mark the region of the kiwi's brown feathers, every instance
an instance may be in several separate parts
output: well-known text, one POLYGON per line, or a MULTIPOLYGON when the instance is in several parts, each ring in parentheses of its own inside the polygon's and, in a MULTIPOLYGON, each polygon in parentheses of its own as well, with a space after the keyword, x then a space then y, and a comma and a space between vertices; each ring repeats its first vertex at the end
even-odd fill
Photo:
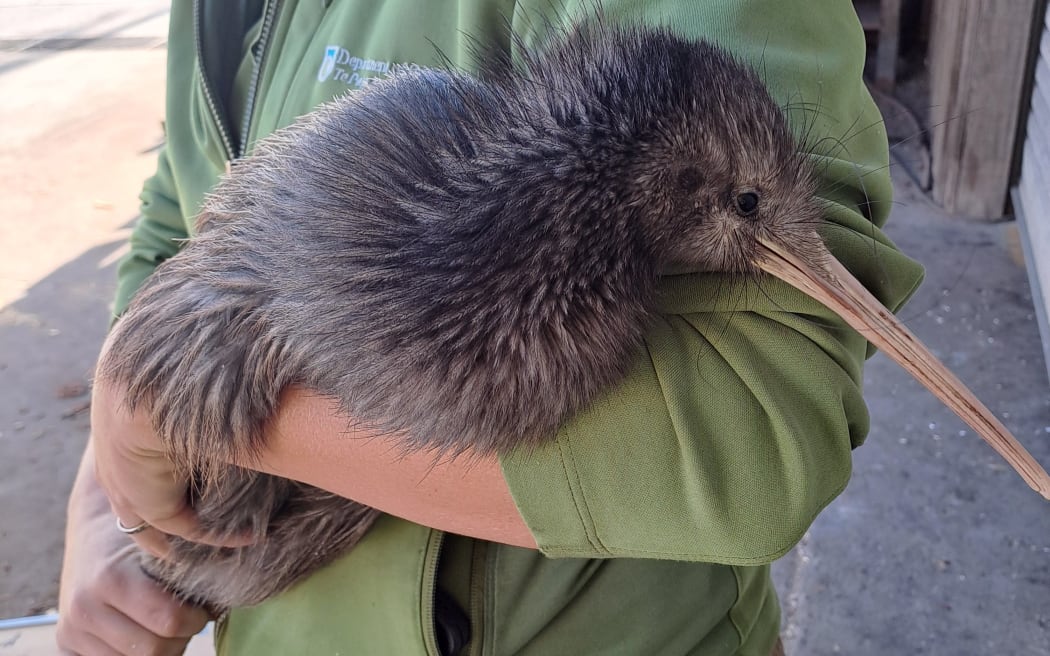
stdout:
POLYGON ((179 542, 174 565, 152 564, 152 570, 183 595, 219 608, 258 603, 357 543, 378 512, 299 483, 230 467, 224 463, 255 452, 282 390, 295 383, 339 399, 347 414, 370 429, 397 436, 404 447, 446 454, 492 454, 539 443, 625 373, 654 314, 656 281, 668 267, 752 273, 756 236, 776 233, 786 239, 809 234, 820 215, 812 202, 813 183, 777 106, 753 72, 710 43, 686 41, 660 29, 615 28, 593 19, 525 54, 517 66, 498 61, 476 76, 448 70, 408 69, 322 107, 265 140, 222 181, 203 206, 197 235, 147 281, 120 323, 98 375, 124 384, 133 405, 147 409, 177 466, 198 483, 196 506, 207 526, 219 532, 254 531, 264 538, 255 546, 230 551, 179 542))

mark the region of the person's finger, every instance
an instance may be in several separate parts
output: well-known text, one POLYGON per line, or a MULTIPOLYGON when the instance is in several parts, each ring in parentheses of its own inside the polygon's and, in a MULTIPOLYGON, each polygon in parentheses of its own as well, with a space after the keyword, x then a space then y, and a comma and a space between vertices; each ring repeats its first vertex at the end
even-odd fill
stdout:
POLYGON ((94 624, 91 630, 98 639, 115 649, 118 653, 130 655, 144 654, 162 656, 176 656, 182 653, 190 637, 164 637, 139 624, 114 607, 107 605, 103 619, 94 624))
POLYGON ((134 459, 121 452, 111 453, 108 459, 103 459, 102 449, 96 449, 96 477, 104 489, 114 511, 126 527, 134 526, 143 519, 153 526, 168 518, 177 517, 188 508, 187 484, 175 478, 167 459, 134 459))
POLYGON ((129 415, 119 396, 101 382, 96 388, 92 404, 92 416, 95 478, 106 494, 116 515, 128 526, 134 526, 133 522, 144 520, 155 526, 167 522, 169 532, 179 535, 187 534, 192 526, 185 521, 191 516, 186 514, 188 482, 177 475, 173 464, 166 455, 162 441, 153 431, 148 416, 141 412, 129 415))
POLYGON ((117 527, 122 533, 136 541, 139 547, 155 557, 161 559, 166 559, 170 552, 170 545, 167 535, 155 529, 147 522, 143 520, 138 520, 131 522, 126 522, 117 517, 117 527))
POLYGON ((61 632, 56 636, 59 647, 59 653, 63 656, 127 656, 107 644, 99 638, 85 631, 77 630, 73 631, 61 632))
POLYGON ((189 637, 163 637, 138 624, 112 605, 85 602, 75 604, 77 617, 61 619, 57 632, 56 639, 59 646, 69 652, 83 656, 111 656, 151 655, 176 656, 182 653, 189 637))
MULTIPOLYGON (((165 535, 176 536, 192 542, 219 547, 240 547, 254 544, 254 538, 248 534, 219 534, 211 533, 202 528, 196 513, 190 506, 184 506, 173 515, 165 517, 145 518, 151 528, 131 535, 137 544, 155 556, 163 558, 170 552, 165 535)), ((129 522, 140 523, 136 511, 127 507, 121 508, 111 502, 114 511, 118 517, 130 517, 129 522)))
POLYGON ((136 603, 125 608, 124 612, 135 622, 157 635, 166 638, 190 638, 200 632, 211 618, 203 608, 183 603, 173 603, 172 595, 151 579, 144 576, 129 582, 128 594, 135 599, 136 603))
POLYGON ((137 546, 156 558, 163 560, 169 560, 172 548, 168 535, 150 526, 150 528, 142 532, 130 536, 137 546))

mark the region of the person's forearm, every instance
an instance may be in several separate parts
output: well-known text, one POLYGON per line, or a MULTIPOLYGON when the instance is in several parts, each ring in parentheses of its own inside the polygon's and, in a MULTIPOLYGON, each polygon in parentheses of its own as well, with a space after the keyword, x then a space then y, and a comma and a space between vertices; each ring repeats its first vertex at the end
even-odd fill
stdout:
POLYGON ((332 401, 300 389, 285 391, 277 414, 267 427, 266 446, 257 462, 239 464, 308 483, 416 523, 464 535, 523 547, 536 548, 536 543, 516 507, 496 457, 446 459, 436 463, 432 454, 422 453, 403 454, 392 439, 379 438, 359 430, 348 430, 348 421, 332 401))

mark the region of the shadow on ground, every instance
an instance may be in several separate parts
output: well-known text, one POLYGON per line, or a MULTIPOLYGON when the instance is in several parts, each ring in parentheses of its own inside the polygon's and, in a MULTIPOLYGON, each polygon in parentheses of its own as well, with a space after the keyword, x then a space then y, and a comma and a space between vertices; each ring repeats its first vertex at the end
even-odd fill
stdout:
POLYGON ((95 358, 108 326, 108 307, 114 291, 115 272, 114 253, 123 245, 121 240, 92 248, 29 288, 24 297, 0 310, 0 389, 5 390, 0 408, 0 495, 4 520, 0 525, 0 618, 39 612, 56 605, 58 575, 62 558, 65 502, 88 434, 88 384, 95 358))

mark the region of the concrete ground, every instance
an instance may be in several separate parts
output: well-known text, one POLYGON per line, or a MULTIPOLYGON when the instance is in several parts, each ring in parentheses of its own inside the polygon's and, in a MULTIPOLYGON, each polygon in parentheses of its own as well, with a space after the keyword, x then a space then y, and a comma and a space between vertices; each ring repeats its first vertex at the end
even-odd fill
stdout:
MULTIPOLYGON (((879 353, 866 366, 865 393, 873 424, 866 444, 855 452, 853 478, 845 493, 825 510, 799 545, 775 566, 775 577, 785 610, 785 633, 791 653, 801 656, 833 654, 870 655, 1050 655, 1050 505, 1034 492, 981 439, 892 361, 879 353)), ((903 250, 927 266, 926 283, 901 314, 909 326, 1005 423, 1044 466, 1050 466, 1050 388, 1014 222, 983 226, 950 218, 922 197, 904 175, 895 175, 899 200, 887 231, 903 250)))
MULTIPOLYGON (((64 504, 87 432, 87 380, 107 323, 116 261, 136 211, 138 186, 150 172, 161 135, 165 1, 0 2, 0 315, 0 618, 35 614, 55 606, 63 540, 64 504)), ((849 489, 822 514, 800 545, 777 564, 775 575, 783 599, 786 643, 793 656, 1050 654, 1050 506, 1026 487, 998 456, 904 372, 880 355, 869 364, 866 383, 873 428, 867 444, 856 452, 854 477, 849 489)), ((978 393, 1044 464, 1050 465, 1050 390, 1014 224, 971 224, 946 217, 898 174, 899 200, 889 232, 904 250, 928 266, 928 281, 903 314, 912 328, 978 393)), ((0 633, 0 656, 51 653, 37 635, 0 633)))

